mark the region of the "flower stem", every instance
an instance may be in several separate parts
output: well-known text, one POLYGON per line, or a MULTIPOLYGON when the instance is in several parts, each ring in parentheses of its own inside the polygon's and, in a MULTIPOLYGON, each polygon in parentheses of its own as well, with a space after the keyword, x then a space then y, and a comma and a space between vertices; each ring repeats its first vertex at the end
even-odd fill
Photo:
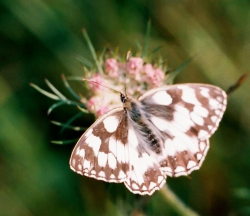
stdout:
POLYGON ((170 203, 173 209, 181 215, 186 216, 198 216, 198 213, 197 213, 185 205, 174 193, 170 190, 166 184, 165 184, 163 188, 160 191, 160 192, 168 203, 170 203))

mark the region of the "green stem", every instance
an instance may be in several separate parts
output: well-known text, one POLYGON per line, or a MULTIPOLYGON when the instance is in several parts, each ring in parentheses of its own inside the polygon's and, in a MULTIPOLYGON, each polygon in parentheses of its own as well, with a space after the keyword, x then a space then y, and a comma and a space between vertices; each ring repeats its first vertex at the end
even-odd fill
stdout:
POLYGON ((185 205, 174 193, 170 190, 166 184, 165 184, 163 188, 160 191, 160 192, 168 203, 170 203, 173 209, 181 215, 186 216, 198 216, 198 213, 197 213, 185 205))

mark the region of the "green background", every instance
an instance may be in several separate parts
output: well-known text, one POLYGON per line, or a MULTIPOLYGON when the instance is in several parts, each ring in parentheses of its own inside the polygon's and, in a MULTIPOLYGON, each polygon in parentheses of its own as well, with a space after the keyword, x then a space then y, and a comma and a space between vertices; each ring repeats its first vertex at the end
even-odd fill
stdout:
MULTIPOLYGON (((213 84, 225 89, 235 82, 241 75, 249 70, 250 62, 250 2, 246 0, 210 0, 206 1, 196 0, 123 1, 113 0, 100 1, 88 0, 29 0, 0 0, 1 57, 0 66, 0 215, 144 215, 179 215, 172 205, 165 200, 159 192, 150 197, 140 197, 129 192, 123 184, 110 184, 78 175, 70 170, 68 163, 73 145, 54 145, 49 141, 78 138, 81 133, 68 130, 60 135, 60 128, 50 124, 50 120, 65 122, 76 112, 77 108, 66 106, 55 110, 47 117, 47 109, 51 106, 53 101, 43 96, 29 86, 30 81, 48 90, 43 78, 48 78, 55 86, 68 96, 61 79, 61 74, 83 76, 81 64, 72 56, 76 54, 93 61, 82 35, 81 28, 86 28, 96 50, 101 51, 107 43, 114 49, 119 46, 120 53, 124 54, 130 49, 135 52, 137 42, 143 44, 148 20, 151 19, 152 25, 149 51, 158 46, 163 46, 159 53, 167 60, 170 68, 176 68, 191 57, 196 56, 193 60, 176 79, 175 83, 198 82, 213 84)), ((190 177, 168 178, 167 182, 172 191, 188 206, 201 215, 250 215, 250 111, 250 78, 234 93, 230 96, 227 109, 219 129, 211 139, 211 147, 201 169, 192 173, 190 177)), ((93 119, 80 118, 74 125, 87 127, 93 119)), ((81 93, 81 85, 72 84, 77 93, 81 93)))

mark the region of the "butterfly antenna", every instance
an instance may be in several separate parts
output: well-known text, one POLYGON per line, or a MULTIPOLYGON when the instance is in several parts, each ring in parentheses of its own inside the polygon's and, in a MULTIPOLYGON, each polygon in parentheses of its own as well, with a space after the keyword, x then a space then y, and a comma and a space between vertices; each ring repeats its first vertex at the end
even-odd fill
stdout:
POLYGON ((127 67, 128 63, 130 57, 131 51, 128 51, 126 57, 126 61, 125 74, 125 82, 124 91, 126 96, 127 96, 126 89, 127 74, 127 69, 128 65, 127 67))
POLYGON ((117 92, 121 94, 121 92, 116 90, 103 85, 97 82, 91 80, 85 79, 82 80, 85 81, 96 84, 97 85, 98 85, 111 90, 115 92, 117 92))

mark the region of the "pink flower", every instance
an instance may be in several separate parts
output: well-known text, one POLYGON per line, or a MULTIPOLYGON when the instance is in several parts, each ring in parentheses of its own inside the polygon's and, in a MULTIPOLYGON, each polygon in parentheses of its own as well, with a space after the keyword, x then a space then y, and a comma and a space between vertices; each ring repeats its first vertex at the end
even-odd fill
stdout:
POLYGON ((99 117, 107 113, 109 110, 108 106, 107 106, 103 105, 105 106, 99 107, 101 108, 97 110, 97 116, 99 117))
POLYGON ((101 74, 95 74, 90 80, 95 82, 97 83, 89 82, 88 84, 90 89, 95 92, 100 90, 102 86, 97 84, 102 84, 103 82, 103 80, 101 76, 99 75, 101 74))
POLYGON ((145 71, 147 78, 147 82, 148 80, 149 84, 151 84, 156 87, 156 86, 160 86, 162 83, 164 79, 164 72, 160 69, 159 68, 155 69, 153 68, 151 64, 146 64, 143 69, 144 73, 145 71))
POLYGON ((118 71, 118 64, 116 59, 112 58, 111 59, 107 59, 105 63, 105 70, 108 74, 109 75, 112 77, 118 77, 119 74, 118 73, 119 69, 118 71))
POLYGON ((96 105, 98 102, 98 98, 94 96, 92 97, 88 100, 88 101, 86 105, 87 109, 92 112, 95 110, 96 105))
POLYGON ((102 114, 106 114, 110 109, 107 105, 103 104, 106 102, 99 96, 92 96, 88 101, 86 105, 87 109, 91 112, 97 115, 98 117, 104 115, 102 114))
POLYGON ((148 63, 144 65, 142 71, 145 72, 145 73, 147 77, 151 77, 154 76, 154 69, 152 65, 148 63))
POLYGON ((135 79, 139 81, 140 79, 140 70, 142 69, 143 65, 143 59, 138 57, 131 57, 129 60, 129 61, 127 65, 127 69, 130 74, 135 76, 135 79))

